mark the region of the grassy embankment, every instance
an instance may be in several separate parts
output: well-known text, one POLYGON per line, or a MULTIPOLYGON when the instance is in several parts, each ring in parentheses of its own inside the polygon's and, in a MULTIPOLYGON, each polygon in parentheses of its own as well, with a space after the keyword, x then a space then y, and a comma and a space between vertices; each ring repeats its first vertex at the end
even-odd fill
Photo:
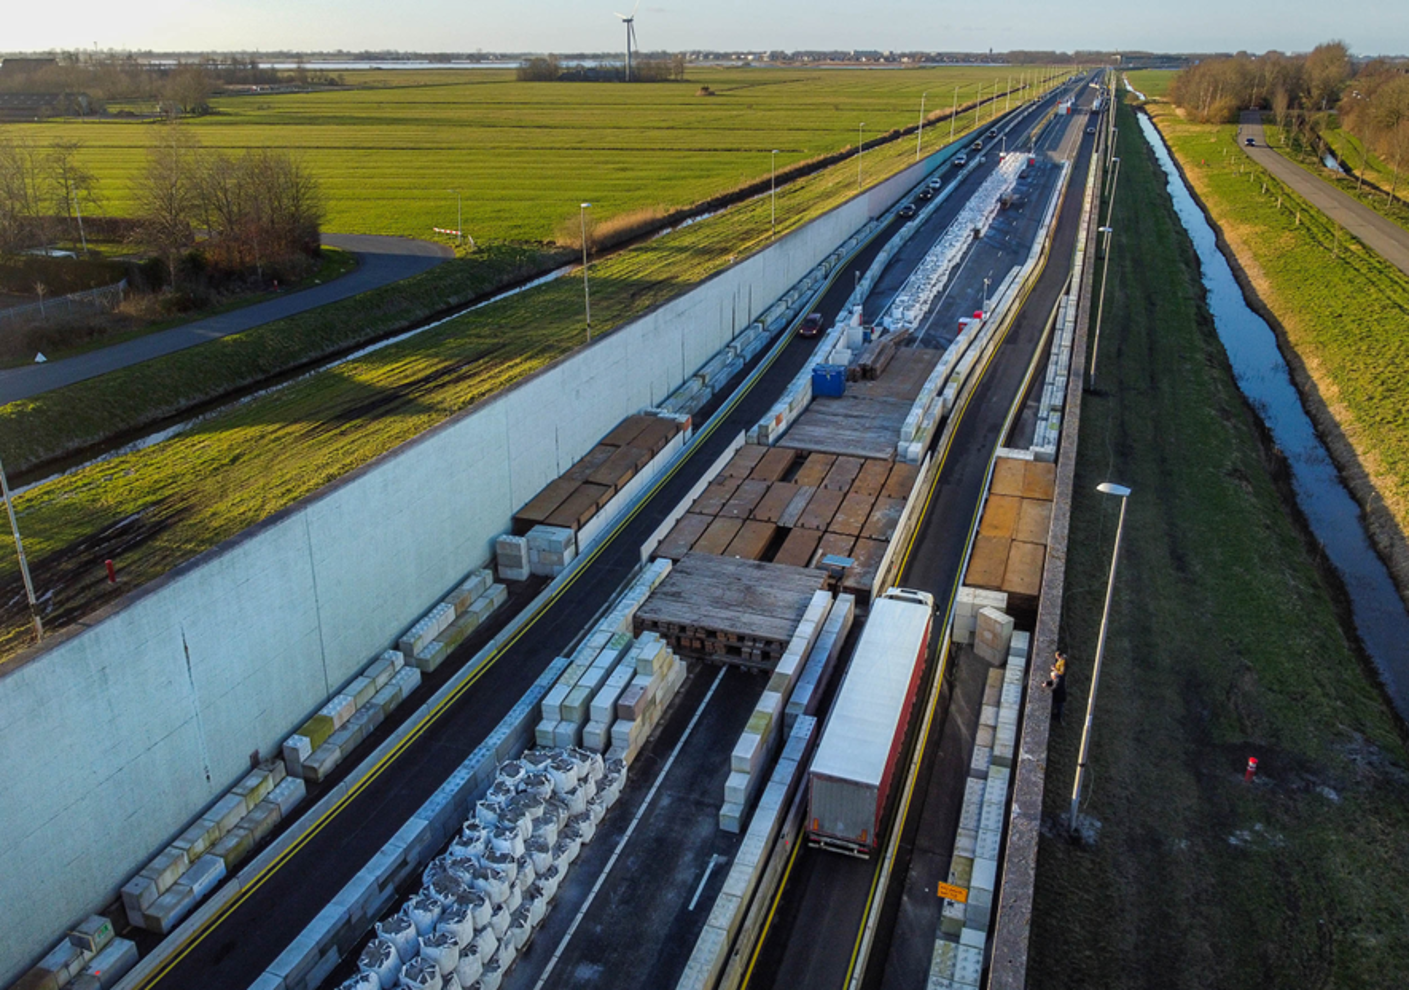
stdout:
MULTIPOLYGON (((317 374, 213 417, 188 432, 142 451, 97 464, 31 490, 18 499, 22 528, 41 595, 52 593, 49 623, 57 628, 115 596, 102 579, 102 559, 116 556, 125 591, 138 586, 565 354, 583 343, 581 282, 571 276, 475 311, 411 339, 317 374)), ((595 263, 591 271, 594 329, 606 332, 769 243, 770 201, 763 196, 595 263)), ((856 195, 856 167, 850 159, 778 190, 779 230, 786 231, 856 195)), ((0 554, 0 582, 9 611, 0 603, 0 653, 12 653, 28 640, 14 558, 0 554)), ((72 434, 73 403, 50 404, 32 403, 27 419, 8 409, 8 433, 0 432, 2 444, 23 443, 27 424, 48 423, 55 433, 72 434)), ((895 141, 866 153, 866 181, 872 185, 914 161, 914 146, 895 141)), ((203 346, 238 352, 280 346, 272 333, 247 346, 248 333, 203 346)), ((91 416, 93 430, 114 414, 91 416)))
POLYGON ((1339 128, 1321 130, 1321 136, 1340 159, 1351 169, 1363 172, 1368 185, 1358 182, 1356 177, 1330 169, 1303 143, 1291 143, 1286 129, 1267 123, 1264 128, 1269 144, 1308 171, 1409 230, 1409 207, 1402 198, 1407 187, 1404 177, 1400 176, 1398 197, 1390 198, 1385 193, 1395 185, 1392 170, 1372 153, 1366 155, 1362 142, 1353 135, 1339 128))
MULTIPOLYGON (((478 240, 542 241, 576 218, 578 202, 589 200, 597 217, 680 208, 769 175, 774 148, 779 170, 855 144, 861 121, 866 139, 917 123, 922 92, 932 115, 948 113, 958 84, 960 106, 1007 84, 1009 70, 959 66, 896 71, 690 68, 689 81, 635 85, 517 83, 512 70, 409 71, 366 73, 380 82, 392 75, 401 86, 304 93, 224 97, 213 100, 214 114, 184 124, 205 148, 239 154, 245 148, 293 148, 325 190, 328 211, 326 230, 435 238, 431 228, 456 226, 456 188, 462 192, 464 228, 478 240), (715 96, 696 95, 705 84, 715 96)), ((105 213, 125 216, 133 209, 133 181, 144 166, 155 125, 148 121, 102 120, 7 125, 8 129, 41 145, 64 139, 81 142, 80 160, 99 178, 105 213)))
POLYGON ((1109 478, 1133 487, 1097 711, 1084 813, 1101 823, 1094 847, 1073 847, 1052 823, 1040 846, 1029 980, 1035 990, 1171 987, 1392 987, 1409 971, 1409 927, 1404 924, 1403 891, 1409 888, 1409 760, 1386 703, 1347 641, 1325 583, 1275 484, 1273 469, 1201 299, 1197 261, 1164 191, 1163 180, 1127 109, 1120 125, 1121 180, 1113 225, 1121 234, 1106 302, 1101 394, 1086 397, 1083 413, 1062 639, 1072 659, 1066 723, 1052 732, 1044 817, 1054 824, 1068 807, 1118 505, 1093 489, 1109 478), (1244 783, 1243 770, 1250 755, 1261 761, 1256 783, 1244 783))
POLYGON ((1218 225, 1261 300, 1275 317, 1351 448, 1342 452, 1357 459, 1400 533, 1409 532, 1409 375, 1409 336, 1403 331, 1409 318, 1409 278, 1359 244, 1248 160, 1236 146, 1233 126, 1192 125, 1181 120, 1169 107, 1160 104, 1150 110, 1200 200, 1218 225))

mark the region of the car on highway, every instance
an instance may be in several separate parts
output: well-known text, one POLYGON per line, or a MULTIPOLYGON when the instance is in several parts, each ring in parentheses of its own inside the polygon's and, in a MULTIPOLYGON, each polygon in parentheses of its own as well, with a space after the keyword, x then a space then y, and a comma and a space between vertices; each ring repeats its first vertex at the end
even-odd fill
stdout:
POLYGON ((1093 126, 1086 127, 1086 134, 1095 134, 1097 129, 1093 126))
POLYGON ((917 198, 922 201, 927 201, 933 198, 934 192, 928 188, 923 188, 918 194, 917 198))
POLYGON ((799 336, 805 338, 812 338, 818 336, 822 328, 824 320, 823 314, 819 312, 812 312, 803 321, 798 332, 799 336))
POLYGON ((954 159, 953 163, 954 167, 965 167, 968 163, 968 159, 966 155, 960 154, 954 159))
POLYGON ((981 151, 983 148, 983 141, 980 139, 976 139, 971 145, 971 150, 977 151, 981 151))
POLYGON ((916 208, 914 204, 906 204, 899 209, 898 214, 899 217, 907 219, 915 216, 916 212, 916 208))
POLYGON ((939 190, 942 186, 942 179, 937 175, 928 181, 928 187, 933 190, 939 190))
POLYGON ((996 128, 992 128, 987 133, 987 138, 995 138, 998 136, 998 132, 996 128))

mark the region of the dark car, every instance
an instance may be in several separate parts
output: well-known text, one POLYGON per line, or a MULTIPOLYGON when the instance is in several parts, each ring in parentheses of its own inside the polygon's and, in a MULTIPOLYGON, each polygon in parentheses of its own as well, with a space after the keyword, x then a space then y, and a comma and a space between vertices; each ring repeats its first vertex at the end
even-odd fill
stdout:
POLYGON ((815 337, 820 333, 824 320, 823 315, 819 312, 813 312, 805 318, 798 332, 800 337, 809 338, 815 337))
POLYGON ((1086 134, 1095 134, 1097 129, 1093 126, 1091 126, 1086 129, 1086 134))
POLYGON ((933 191, 926 187, 919 192, 917 198, 922 201, 929 201, 934 195, 933 191))
POLYGON ((916 212, 916 207, 912 204, 905 204, 899 209, 898 214, 899 217, 907 219, 915 216, 916 212))
POLYGON ((999 135, 995 127, 987 132, 987 137, 991 138, 995 138, 999 135))
POLYGON ((1256 141, 1254 137, 1247 137, 1245 140, 1246 145, 1256 147, 1256 141))

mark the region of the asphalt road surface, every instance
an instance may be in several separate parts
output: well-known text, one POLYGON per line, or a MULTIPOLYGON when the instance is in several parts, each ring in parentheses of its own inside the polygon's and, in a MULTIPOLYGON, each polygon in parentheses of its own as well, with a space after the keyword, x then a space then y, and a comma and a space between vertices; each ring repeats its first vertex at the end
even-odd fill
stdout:
POLYGON ((358 256, 359 268, 330 282, 282 295, 270 300, 62 360, 0 371, 0 405, 20 400, 249 329, 375 289, 425 271, 454 254, 448 247, 425 241, 385 236, 342 234, 324 234, 322 243, 352 252, 358 256))
POLYGON ((1339 189, 1287 159, 1267 146, 1260 111, 1243 111, 1238 134, 1240 147, 1251 159, 1336 222, 1367 247, 1409 276, 1409 232, 1339 189), (1247 138, 1254 139, 1255 146, 1246 145, 1247 138))

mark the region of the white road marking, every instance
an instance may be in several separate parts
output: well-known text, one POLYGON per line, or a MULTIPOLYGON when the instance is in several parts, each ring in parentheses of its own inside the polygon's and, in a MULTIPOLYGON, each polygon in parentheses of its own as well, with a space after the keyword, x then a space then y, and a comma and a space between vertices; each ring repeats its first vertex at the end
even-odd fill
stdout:
POLYGON ((688 907, 688 911, 693 911, 696 906, 704 888, 710 876, 720 858, 717 854, 711 856, 700 882, 688 907))
POLYGON ((724 675, 726 668, 721 667, 719 673, 662 769, 592 888, 574 920, 556 948, 533 990, 542 990, 560 958, 592 904, 596 896, 628 841, 647 810, 681 750, 688 740, 724 675))

